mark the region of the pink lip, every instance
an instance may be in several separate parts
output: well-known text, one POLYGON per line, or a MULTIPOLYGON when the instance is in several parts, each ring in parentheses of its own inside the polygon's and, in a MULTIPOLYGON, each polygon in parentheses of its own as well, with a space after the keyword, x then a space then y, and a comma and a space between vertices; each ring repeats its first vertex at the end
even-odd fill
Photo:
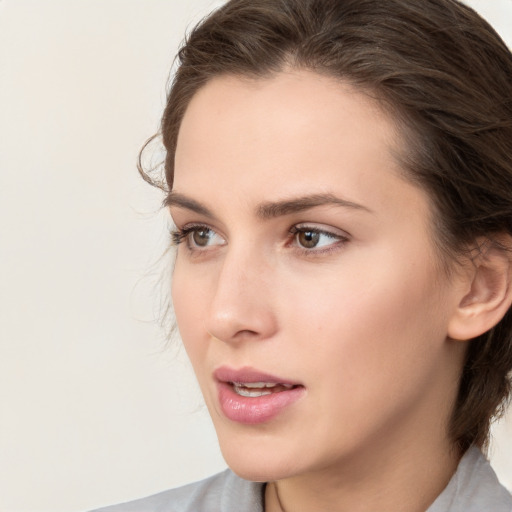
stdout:
POLYGON ((258 424, 271 420, 296 401, 304 394, 305 390, 304 386, 297 382, 292 381, 247 367, 237 370, 226 367, 220 367, 213 373, 218 385, 218 396, 221 409, 225 416, 233 421, 245 424, 258 424), (258 397, 249 397, 241 396, 234 391, 232 382, 241 383, 248 383, 261 382, 290 385, 295 386, 289 389, 258 397))

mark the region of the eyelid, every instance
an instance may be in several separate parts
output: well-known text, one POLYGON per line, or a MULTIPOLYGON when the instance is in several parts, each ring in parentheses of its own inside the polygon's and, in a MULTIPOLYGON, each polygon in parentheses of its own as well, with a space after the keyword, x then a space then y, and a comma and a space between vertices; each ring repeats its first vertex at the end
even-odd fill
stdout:
POLYGON ((315 232, 324 234, 330 236, 334 238, 347 239, 351 238, 351 235, 347 231, 336 228, 323 224, 312 222, 301 222, 293 225, 290 229, 290 233, 293 232, 295 233, 309 230, 315 232))

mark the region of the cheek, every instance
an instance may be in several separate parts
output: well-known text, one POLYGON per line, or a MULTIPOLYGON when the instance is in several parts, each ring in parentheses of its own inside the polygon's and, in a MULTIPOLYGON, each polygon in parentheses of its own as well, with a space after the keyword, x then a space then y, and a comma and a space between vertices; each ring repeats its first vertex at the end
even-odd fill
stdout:
POLYGON ((286 356, 297 367, 303 369, 311 397, 315 400, 317 410, 324 411, 323 417, 316 417, 309 428, 319 433, 319 438, 334 439, 345 436, 340 443, 350 439, 357 444, 385 425, 392 425, 407 411, 411 410, 427 396, 444 363, 445 314, 428 265, 420 272, 403 261, 394 266, 390 264, 378 271, 369 269, 361 273, 343 272, 336 285, 326 282, 314 292, 300 294, 298 289, 293 290, 294 306, 287 310, 287 325, 293 325, 293 332, 289 332, 287 337, 293 340, 293 351, 286 356))
POLYGON ((343 372, 334 372, 335 378, 357 380, 368 377, 368 372, 380 372, 383 376, 398 369, 402 370, 419 364, 428 354, 439 350, 445 338, 445 316, 435 281, 435 272, 429 260, 408 258, 401 261, 381 255, 380 264, 366 264, 362 258, 357 258, 357 266, 352 267, 349 261, 336 275, 328 276, 315 283, 302 280, 300 285, 290 286, 286 325, 295 325, 296 337, 302 345, 302 352, 308 353, 312 363, 316 360, 316 365, 343 367, 343 372))
POLYGON ((207 294, 202 286, 198 288, 198 282, 193 272, 188 272, 184 265, 180 265, 177 261, 172 279, 171 290, 171 297, 177 325, 185 348, 193 364, 194 364, 199 349, 204 346, 202 339, 200 330, 203 325, 203 321, 206 309, 207 300, 207 294))

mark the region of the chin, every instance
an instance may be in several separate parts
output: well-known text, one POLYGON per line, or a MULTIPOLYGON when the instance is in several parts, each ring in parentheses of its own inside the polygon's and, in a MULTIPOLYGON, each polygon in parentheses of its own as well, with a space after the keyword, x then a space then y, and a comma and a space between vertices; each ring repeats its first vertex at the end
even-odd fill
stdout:
POLYGON ((297 450, 293 450, 294 453, 287 453, 285 443, 274 443, 264 435, 259 435, 243 441, 233 437, 219 438, 221 452, 229 468, 237 475, 246 480, 258 482, 264 482, 280 480, 293 476, 300 472, 297 450))
POLYGON ((275 464, 264 457, 260 457, 255 460, 246 458, 244 461, 241 457, 229 459, 225 457, 226 462, 231 470, 240 477, 248 481, 261 482, 266 482, 282 480, 293 475, 294 472, 280 464, 275 464))

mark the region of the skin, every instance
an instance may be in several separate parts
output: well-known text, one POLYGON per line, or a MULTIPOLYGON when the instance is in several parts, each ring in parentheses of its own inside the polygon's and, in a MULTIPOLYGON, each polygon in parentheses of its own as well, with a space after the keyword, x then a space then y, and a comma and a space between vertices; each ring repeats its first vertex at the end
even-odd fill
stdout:
POLYGON ((446 431, 456 394, 466 344, 448 339, 449 327, 469 284, 457 274, 447 279, 434 248, 429 200, 424 191, 407 181, 393 156, 403 150, 395 124, 371 99, 341 82, 306 71, 287 70, 270 78, 255 80, 221 77, 212 80, 193 97, 182 122, 176 151, 174 193, 170 208, 177 230, 192 229, 179 245, 172 284, 172 296, 179 329, 203 393, 227 464, 243 478, 270 482, 266 488, 266 511, 424 511, 447 484, 461 456, 452 450, 446 431), (220 408, 214 370, 225 365, 235 368, 247 366, 303 384, 303 396, 270 421, 252 426, 228 420, 220 408), (350 204, 325 204, 295 211, 274 208, 274 215, 261 216, 262 205, 326 193, 350 204), (297 227, 322 230, 316 248, 303 247, 304 236, 290 231, 297 227), (206 226, 206 239, 196 236, 206 226))

